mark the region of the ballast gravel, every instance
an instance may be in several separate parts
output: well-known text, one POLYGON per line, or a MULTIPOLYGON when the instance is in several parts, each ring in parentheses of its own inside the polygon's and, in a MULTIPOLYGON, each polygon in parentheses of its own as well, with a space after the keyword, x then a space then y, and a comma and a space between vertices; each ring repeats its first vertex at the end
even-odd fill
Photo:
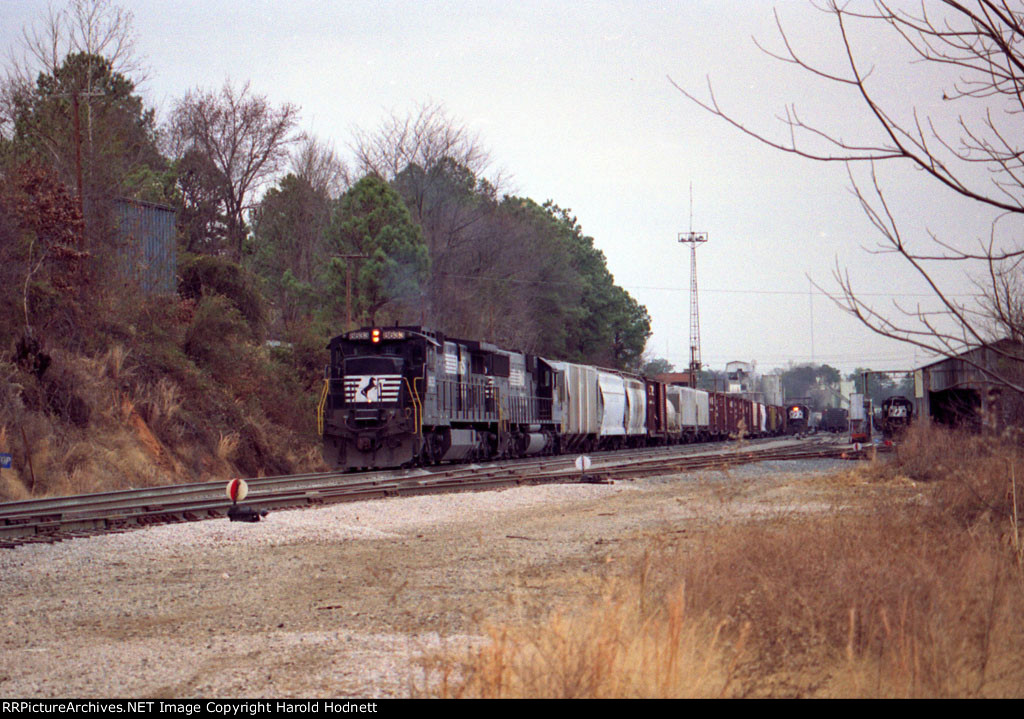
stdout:
POLYGON ((424 658, 439 651, 464 649, 483 642, 482 626, 538 619, 552 608, 586 601, 600 593, 602 582, 646 531, 697 532, 712 523, 792 511, 826 511, 835 505, 812 479, 851 465, 834 459, 745 465, 728 471, 674 475, 606 485, 566 484, 522 487, 500 491, 436 495, 338 504, 321 508, 275 512, 256 524, 212 520, 0 550, 0 696, 7 698, 78 697, 85 698, 404 697, 425 695, 435 678, 424 658))

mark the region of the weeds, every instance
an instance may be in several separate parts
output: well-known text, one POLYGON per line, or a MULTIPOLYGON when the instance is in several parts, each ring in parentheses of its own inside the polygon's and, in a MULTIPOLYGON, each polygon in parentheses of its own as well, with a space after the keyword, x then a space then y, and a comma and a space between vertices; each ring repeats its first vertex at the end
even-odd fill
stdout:
POLYGON ((118 344, 109 348, 100 359, 100 362, 104 375, 119 384, 126 375, 125 363, 130 353, 123 345, 118 344))
POLYGON ((1018 447, 988 438, 943 434, 929 428, 909 435, 892 463, 875 462, 858 471, 858 481, 847 488, 854 498, 845 510, 717 526, 682 545, 657 536, 618 563, 635 569, 609 584, 601 601, 584 609, 563 608, 535 625, 489 627, 489 642, 439 670, 447 683, 442 695, 484 697, 635 697, 802 696, 825 697, 1024 697, 1024 625, 1024 566, 1018 521, 1022 511, 1017 466, 1024 466, 1018 447), (928 480, 915 488, 916 501, 907 501, 905 477, 928 480))
POLYGON ((217 457, 224 462, 229 462, 236 452, 239 446, 240 438, 237 432, 231 432, 227 434, 222 433, 218 442, 216 453, 217 457))
POLYGON ((722 651, 717 642, 719 629, 688 613, 684 587, 680 586, 663 598, 663 610, 649 614, 636 611, 640 602, 633 588, 623 586, 611 592, 604 600, 584 614, 554 613, 538 630, 491 627, 487 644, 471 651, 467 661, 458 666, 444 665, 437 670, 445 678, 443 695, 459 697, 537 697, 573 698, 717 696, 727 694, 736 663, 727 658, 743 655, 743 631, 731 651, 722 651), (463 677, 455 683, 452 677, 463 677))

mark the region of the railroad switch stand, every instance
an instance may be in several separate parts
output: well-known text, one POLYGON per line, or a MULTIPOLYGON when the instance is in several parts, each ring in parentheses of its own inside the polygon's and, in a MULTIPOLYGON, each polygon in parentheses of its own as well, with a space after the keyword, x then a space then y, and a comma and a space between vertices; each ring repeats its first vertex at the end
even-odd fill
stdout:
POLYGON ((241 505, 237 503, 246 497, 248 491, 246 481, 237 478, 229 481, 226 489, 227 497, 232 500, 232 505, 228 510, 227 515, 230 521, 257 522, 263 517, 268 514, 267 510, 257 510, 248 505, 241 505))
POLYGON ((257 522, 263 517, 267 515, 267 510, 257 510, 248 505, 243 505, 233 504, 228 510, 227 514, 230 521, 257 522))

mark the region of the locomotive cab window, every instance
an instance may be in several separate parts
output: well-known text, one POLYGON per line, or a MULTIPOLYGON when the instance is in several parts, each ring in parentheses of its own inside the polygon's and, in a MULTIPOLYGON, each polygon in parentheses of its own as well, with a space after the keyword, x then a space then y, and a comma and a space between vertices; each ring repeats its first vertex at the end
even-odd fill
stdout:
POLYGON ((544 367, 538 367, 538 387, 543 388, 552 388, 552 372, 548 369, 544 367))
POLYGON ((418 343, 413 343, 407 354, 414 365, 422 364, 424 357, 424 349, 422 345, 418 343))
POLYGON ((401 374, 403 361, 399 358, 383 356, 373 356, 371 357, 359 357, 345 359, 344 370, 345 375, 401 374))
POLYGON ((485 374, 485 355, 477 352, 473 352, 470 357, 471 361, 471 365, 470 372, 473 374, 485 374))

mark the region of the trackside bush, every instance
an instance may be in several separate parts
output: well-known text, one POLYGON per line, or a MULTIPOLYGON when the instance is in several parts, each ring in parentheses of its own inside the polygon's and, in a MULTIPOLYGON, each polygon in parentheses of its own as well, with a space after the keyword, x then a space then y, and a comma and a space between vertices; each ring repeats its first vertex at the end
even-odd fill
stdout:
POLYGON ((211 255, 184 256, 179 265, 180 280, 178 289, 180 296, 198 301, 207 295, 220 295, 228 299, 246 321, 254 339, 260 339, 266 322, 266 315, 262 299, 251 276, 240 266, 222 257, 211 255))
POLYGON ((197 305, 192 322, 186 331, 183 349, 188 357, 207 370, 218 380, 227 381, 238 375, 244 366, 242 349, 249 338, 248 326, 243 316, 229 299, 221 295, 210 295, 202 298, 197 305))

